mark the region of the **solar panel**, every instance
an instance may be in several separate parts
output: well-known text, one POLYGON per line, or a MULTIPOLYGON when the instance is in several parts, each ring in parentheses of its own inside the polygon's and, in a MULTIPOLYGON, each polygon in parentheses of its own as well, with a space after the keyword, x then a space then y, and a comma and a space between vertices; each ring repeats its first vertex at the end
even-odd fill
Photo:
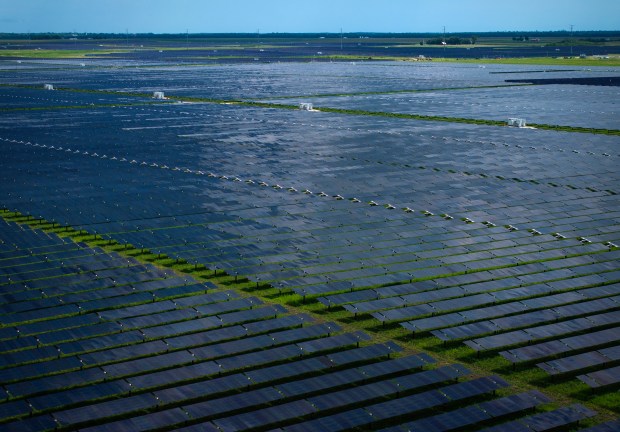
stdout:
MULTIPOLYGON (((124 318, 150 314, 173 310, 178 306, 172 301, 166 300, 153 302, 154 299, 151 296, 151 303, 144 304, 133 306, 99 312, 99 316, 104 320, 112 321, 124 318)), ((145 293, 144 298, 149 298, 148 294, 145 293)), ((129 303, 134 298, 127 298, 129 303)))
POLYGON ((307 399, 314 407, 321 411, 349 406, 356 404, 365 404, 376 399, 395 394, 398 392, 399 388, 396 383, 390 380, 386 380, 369 384, 365 384, 335 392, 318 395, 307 399))
POLYGON ((588 373, 584 375, 577 376, 578 379, 588 385, 589 387, 594 388, 602 387, 620 383, 620 366, 615 366, 617 367, 613 367, 588 373))
POLYGON ((179 428, 175 429, 179 432, 221 432, 213 423, 209 422, 203 422, 196 425, 179 428))
POLYGON ((193 419, 207 419, 233 412, 242 410, 247 411, 253 410, 252 414, 258 415, 256 409, 263 406, 273 403, 283 398, 283 395, 271 387, 261 388, 261 389, 245 391, 241 394, 237 394, 194 404, 188 405, 184 405, 183 408, 193 419))
POLYGON ((26 430, 36 431, 37 430, 53 430, 57 425, 53 417, 49 414, 39 416, 21 419, 18 421, 7 423, 2 425, 4 431, 11 432, 22 432, 26 430))
POLYGON ((292 359, 300 355, 300 351, 298 347, 294 345, 286 345, 286 346, 259 351, 246 354, 242 354, 232 357, 227 357, 217 360, 223 371, 231 371, 244 369, 260 365, 264 365, 275 362, 292 359))
POLYGON ((551 375, 574 372, 594 366, 600 365, 604 365, 616 360, 620 360, 620 346, 616 346, 595 351, 592 351, 545 362, 536 365, 551 375))
POLYGON ((322 372, 322 370, 331 366, 325 357, 320 357, 316 358, 310 358, 302 360, 292 360, 280 365, 263 367, 263 368, 244 372, 244 377, 246 378, 245 385, 252 385, 271 382, 295 376, 301 376, 310 373, 322 372))
POLYGON ((277 305, 271 305, 250 310, 217 315, 223 325, 231 325, 237 323, 243 323, 256 320, 265 319, 271 317, 275 317, 279 314, 287 312, 283 306, 277 305))
POLYGON ((215 287, 210 284, 200 284, 196 283, 198 284, 185 285, 168 288, 159 289, 154 292, 155 297, 160 299, 171 298, 171 297, 175 298, 191 296, 206 292, 208 289, 212 289, 215 287))
POLYGON ((356 291, 350 293, 338 294, 326 297, 319 297, 317 300, 326 306, 332 306, 361 301, 364 301, 378 298, 378 293, 374 290, 362 290, 356 291))
POLYGON ((352 364, 382 357, 388 357, 393 353, 402 350, 399 346, 393 343, 387 342, 388 343, 370 345, 355 349, 352 349, 331 353, 325 356, 330 366, 340 366, 348 364, 352 364))
POLYGON ((140 330, 146 339, 158 339, 166 337, 171 337, 181 335, 187 333, 197 332, 202 330, 206 330, 219 327, 223 324, 221 322, 217 317, 209 316, 210 317, 190 319, 186 321, 143 328, 140 330))
POLYGON ((60 331, 64 329, 76 329, 81 327, 99 323, 100 321, 96 314, 88 314, 87 313, 80 315, 76 315, 67 317, 53 318, 43 321, 24 324, 20 324, 19 329, 19 335, 34 335, 43 334, 51 329, 60 331))
POLYGON ((507 387, 509 384, 499 377, 494 376, 492 377, 485 377, 481 379, 463 382, 445 387, 440 389, 441 393, 445 395, 452 400, 458 400, 470 397, 475 395, 482 394, 492 391, 502 387, 507 387))
POLYGON ((483 410, 477 406, 468 406, 441 414, 428 417, 412 422, 407 423, 401 426, 408 428, 408 430, 445 431, 461 428, 466 426, 478 424, 491 419, 490 411, 483 410))
MULTIPOLYGON (((311 316, 304 314, 299 314, 297 315, 289 315, 269 320, 267 320, 245 323, 243 325, 250 334, 256 334, 278 329, 281 329, 300 326, 306 323, 311 323, 315 320, 311 316)), ((332 327, 332 331, 336 332, 340 330, 340 327, 334 323, 329 323, 332 327)))
POLYGON ((24 416, 30 413, 31 409, 26 401, 20 400, 16 401, 7 402, 0 404, 0 419, 7 420, 16 417, 20 416, 24 416))
POLYGON ((500 352, 500 355, 513 363, 518 363, 528 361, 532 361, 560 354, 568 353, 575 350, 589 348, 612 343, 617 341, 619 336, 616 328, 612 328, 590 333, 547 342, 543 342, 529 346, 522 347, 500 352))
POLYGON ((198 295, 194 295, 187 297, 174 299, 174 302, 181 307, 186 307, 204 304, 215 303, 215 302, 224 301, 237 298, 238 294, 231 290, 222 291, 206 294, 198 295))
MULTIPOLYGON (((448 401, 445 395, 434 390, 433 390, 385 402, 381 402, 367 407, 363 409, 345 411, 329 416, 297 424, 286 428, 286 430, 316 430, 320 427, 324 428, 329 427, 329 430, 341 430, 347 428, 352 424, 359 426, 366 424, 370 424, 378 420, 396 417, 400 417, 406 414, 422 410, 428 407, 442 405, 448 401)), ((483 379, 486 382, 478 381, 478 385, 469 385, 471 392, 465 397, 471 397, 478 391, 487 392, 494 385, 488 386, 487 383, 488 379, 483 379)), ((455 390, 454 386, 447 387, 455 390)), ((451 391, 454 395, 458 394, 451 391)))
POLYGON ((189 351, 176 351, 176 352, 160 354, 156 356, 149 357, 101 366, 109 380, 119 377, 138 374, 147 372, 151 370, 155 370, 167 368, 183 364, 191 364, 195 359, 189 351))
POLYGON ((77 305, 63 305, 59 306, 14 314, 6 315, 0 315, 0 322, 5 325, 13 325, 30 321, 41 321, 47 319, 51 319, 57 316, 68 315, 77 315, 79 312, 77 305))
POLYGON ((458 313, 453 313, 451 314, 433 316, 400 323, 401 326, 414 333, 428 331, 437 328, 447 327, 451 325, 460 323, 464 321, 463 316, 458 313))
POLYGON ((62 303, 56 298, 45 298, 43 299, 31 299, 30 301, 26 302, 13 303, 5 305, 2 305, 2 313, 19 313, 36 309, 58 306, 62 303))
POLYGON ((24 349, 37 347, 38 345, 36 338, 26 336, 26 337, 8 340, 3 341, 0 347, 0 352, 9 352, 24 349))
POLYGON ((5 353, 0 357, 0 363, 3 367, 18 366, 21 364, 57 358, 58 356, 58 351, 55 347, 47 346, 5 353))
POLYGON ((6 385, 7 390, 15 397, 36 394, 47 391, 56 390, 68 387, 80 385, 91 382, 103 381, 105 377, 102 370, 98 368, 92 368, 73 372, 63 373, 65 374, 47 376, 27 381, 22 381, 6 385))
POLYGON ((106 418, 140 411, 157 405, 157 400, 149 393, 127 397, 71 409, 63 411, 54 412, 53 416, 62 426, 75 425, 100 419, 101 420, 106 418))
POLYGON ((126 331, 128 332, 110 334, 98 335, 96 337, 74 341, 61 343, 57 346, 63 354, 67 355, 71 354, 86 353, 94 350, 98 350, 120 345, 143 342, 144 338, 143 334, 137 331, 126 331))
POLYGON ((331 336, 304 342, 297 343, 297 345, 303 355, 307 355, 322 351, 333 349, 337 347, 344 347, 352 345, 359 345, 360 341, 370 340, 368 335, 362 332, 355 332, 353 333, 346 333, 341 335, 331 336))
POLYGON ((364 409, 359 408, 328 416, 322 417, 317 419, 294 424, 295 425, 287 426, 283 429, 288 432, 306 432, 315 431, 320 432, 329 430, 334 432, 367 425, 374 421, 372 414, 364 409))
POLYGON ((90 385, 78 388, 73 388, 69 390, 59 391, 52 393, 39 396, 29 397, 28 400, 36 410, 48 410, 57 409, 74 405, 96 399, 110 397, 128 393, 131 389, 127 382, 123 380, 117 380, 108 382, 90 385))
POLYGON ((48 374, 80 368, 81 364, 77 357, 65 357, 63 358, 55 359, 44 362, 39 362, 0 370, 0 380, 4 383, 11 382, 17 380, 26 380, 26 379, 48 374))
MULTIPOLYGON (((153 298, 151 294, 146 292, 144 293, 136 293, 123 296, 113 297, 85 302, 81 303, 79 306, 81 310, 89 312, 107 309, 111 309, 133 303, 143 303, 152 302, 153 298)), ((71 306, 66 313, 77 313, 78 311, 75 306, 71 306)))
MULTIPOLYGON (((144 328, 146 327, 157 326, 163 322, 168 323, 172 323, 189 320, 195 318, 196 318, 196 312, 191 309, 177 309, 168 311, 146 315, 142 315, 119 320, 117 325, 121 325, 124 330, 144 328)), ((104 323, 107 324, 114 324, 112 323, 104 323)))
POLYGON ((240 430, 250 428, 262 427, 292 418, 296 418, 302 416, 315 412, 317 410, 304 400, 300 400, 264 409, 255 412, 239 414, 235 416, 215 420, 212 422, 219 427, 226 430, 240 430))
POLYGON ((454 327, 444 328, 445 329, 431 331, 432 334, 442 340, 448 341, 467 338, 481 334, 491 333, 500 330, 500 328, 492 322, 478 322, 454 327))
MULTIPOLYGON (((133 432, 150 430, 165 425, 181 424, 189 419, 186 413, 180 408, 174 408, 162 411, 139 416, 135 416, 131 418, 80 429, 81 431, 96 432, 133 432)), ((204 426, 200 431, 216 431, 215 426, 211 430, 204 426)))
POLYGON ((581 430, 581 432, 615 432, 620 429, 620 420, 614 420, 603 423, 581 430))
MULTIPOLYGON (((436 328, 446 327, 450 325, 478 319, 498 317, 525 309, 525 304, 532 306, 531 302, 526 300, 519 302, 513 302, 490 307, 466 311, 455 314, 443 315, 412 321, 408 323, 403 323, 403 327, 413 330, 420 330, 419 331, 436 328)), ((570 292, 553 296, 549 296, 544 304, 547 308, 556 304, 561 304, 576 299, 570 292)), ((515 315, 517 316, 494 319, 493 323, 505 328, 521 325, 519 321, 523 315, 515 315)), ((535 321, 539 318, 549 314, 552 312, 546 311, 538 311, 527 315, 535 321)), ((596 288, 584 290, 583 293, 592 290, 596 290, 596 288)), ((566 311, 560 308, 561 313, 566 311)), ((557 312, 557 307, 552 310, 557 312)))
MULTIPOLYGON (((175 367, 175 368, 159 372, 151 372, 140 375, 130 377, 125 379, 136 389, 150 389, 164 386, 174 384, 182 388, 179 383, 192 380, 201 379, 219 374, 221 370, 218 364, 212 361, 193 364, 175 367)), ((243 383, 247 386, 247 378, 243 383)), ((163 398, 163 396, 158 394, 158 397, 163 398)))
MULTIPOLYGON (((137 344, 116 347, 99 351, 90 351, 79 355, 84 364, 90 366, 99 365, 110 362, 116 362, 147 355, 167 352, 169 348, 164 341, 150 341, 137 344)), ((100 339, 107 339, 107 337, 103 338, 97 338, 100 339)), ((129 333, 121 333, 125 334, 129 333)))
POLYGON ((597 415, 594 411, 590 410, 579 404, 575 404, 568 406, 559 408, 555 410, 532 415, 521 419, 484 429, 480 432, 500 432, 518 430, 533 430, 542 432, 553 430, 573 424, 583 419, 597 415))
MULTIPOLYGON (((526 342, 530 343, 540 339, 563 336, 569 334, 597 328, 599 325, 588 318, 581 318, 535 327, 488 336, 464 342, 469 346, 477 351, 490 350, 497 349, 526 342)), ((613 313, 609 323, 617 323, 620 318, 620 313, 613 313)), ((608 325, 605 319, 601 325, 608 325)))
POLYGON ((425 304, 420 305, 395 309, 390 309, 385 311, 372 313, 371 315, 381 321, 381 322, 396 321, 414 318, 414 317, 426 315, 431 314, 434 310, 432 306, 425 304))
POLYGON ((255 297, 245 298, 206 304, 194 307, 203 316, 213 315, 251 308, 262 304, 262 301, 255 297))

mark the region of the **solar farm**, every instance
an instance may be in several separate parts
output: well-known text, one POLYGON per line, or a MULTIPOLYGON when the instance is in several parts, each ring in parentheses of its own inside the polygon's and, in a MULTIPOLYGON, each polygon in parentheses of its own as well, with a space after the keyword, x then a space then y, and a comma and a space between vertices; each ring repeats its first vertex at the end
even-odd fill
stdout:
POLYGON ((569 67, 441 62, 315 61, 260 61, 203 61, 184 52, 158 51, 85 59, 0 59, 0 430, 5 431, 412 431, 616 431, 620 429, 620 113, 620 87, 596 82, 618 82, 620 67, 569 67), (526 118, 527 127, 507 127, 508 118, 526 118))

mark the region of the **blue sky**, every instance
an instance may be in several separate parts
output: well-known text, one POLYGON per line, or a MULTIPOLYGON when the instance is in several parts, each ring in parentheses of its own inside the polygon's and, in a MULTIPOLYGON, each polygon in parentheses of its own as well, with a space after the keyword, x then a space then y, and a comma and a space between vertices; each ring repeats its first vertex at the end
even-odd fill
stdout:
POLYGON ((325 32, 374 32, 441 32, 445 25, 446 32, 568 30, 572 24, 575 30, 620 30, 620 0, 352 0, 0 0, 0 32, 98 32, 133 33, 150 32, 154 33, 247 32, 325 32))

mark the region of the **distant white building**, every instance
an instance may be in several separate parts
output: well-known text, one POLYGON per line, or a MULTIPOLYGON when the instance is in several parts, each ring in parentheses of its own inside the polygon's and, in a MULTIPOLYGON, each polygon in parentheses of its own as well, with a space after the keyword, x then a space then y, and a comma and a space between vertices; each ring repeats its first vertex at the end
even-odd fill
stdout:
POLYGON ((153 93, 153 98, 156 99, 165 99, 164 92, 158 91, 153 93))
POLYGON ((44 89, 47 90, 54 90, 54 88, 52 84, 44 84, 44 89))
POLYGON ((303 102, 299 104, 299 108, 300 110, 311 111, 313 110, 313 104, 311 103, 307 103, 303 102))
POLYGON ((521 128, 526 127, 526 120, 522 118, 509 118, 508 121, 508 126, 518 127, 521 128))

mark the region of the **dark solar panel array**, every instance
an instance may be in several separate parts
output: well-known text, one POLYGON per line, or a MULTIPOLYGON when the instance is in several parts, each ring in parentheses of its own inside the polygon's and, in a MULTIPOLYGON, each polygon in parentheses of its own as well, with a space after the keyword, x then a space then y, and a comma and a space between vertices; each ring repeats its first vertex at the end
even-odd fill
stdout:
MULTIPOLYGON (((0 173, 0 207, 65 225, 210 269, 318 299, 328 307, 342 306, 353 314, 369 314, 384 322, 396 322, 414 333, 432 331, 445 340, 485 341, 485 347, 532 361, 604 350, 616 344, 617 298, 620 228, 616 137, 576 134, 362 116, 350 116, 214 104, 162 104, 144 107, 145 99, 63 91, 53 93, 31 88, 10 88, 0 96, 12 105, 0 121, 0 148, 4 156, 0 173), (60 101, 65 105, 93 104, 91 108, 70 111, 54 108, 60 101), (532 346, 511 347, 512 334, 532 346), (597 335, 593 341, 580 341, 582 331, 597 335), (569 340, 572 349, 557 348, 569 340), (52 108, 32 112, 31 107, 52 108)), ((133 375, 111 365, 136 358, 131 346, 144 345, 146 355, 166 359, 153 379, 144 378, 145 389, 158 380, 175 380, 171 370, 182 364, 186 380, 210 374, 215 362, 231 371, 243 362, 261 361, 241 348, 221 347, 229 357, 188 365, 188 352, 224 342, 217 326, 239 333, 246 324, 288 318, 284 310, 237 298, 203 298, 205 287, 95 249, 75 246, 43 234, 26 234, 16 231, 0 244, 1 323, 0 338, 4 345, 1 368, 16 368, 32 377, 50 392, 57 392, 61 374, 95 385, 107 384, 100 374, 111 373, 124 383, 133 375), (74 361, 92 350, 101 350, 103 363, 92 363, 83 369, 74 361), (15 254, 15 240, 24 236, 23 250, 15 254), (220 311, 221 303, 239 309, 220 311), (49 361, 49 369, 32 366, 49 361), (174 348, 162 341, 175 338, 174 348)), ((154 77, 189 95, 237 94, 243 86, 231 85, 230 70, 149 68, 139 71, 102 67, 93 76, 72 70, 10 72, 2 76, 2 81, 30 83, 44 76, 77 88, 152 90, 154 77)), ((544 89, 530 88, 527 96, 509 89, 472 91, 469 97, 493 94, 524 106, 534 100, 560 102, 544 118, 570 118, 577 124, 594 116, 566 112, 568 94, 550 86, 544 89)), ((408 85, 419 69, 368 66, 374 72, 354 84, 361 89, 408 85)), ((264 76, 254 69, 241 71, 234 78, 253 76, 252 94, 267 98, 307 89, 302 81, 280 73, 278 89, 255 78, 264 76)), ((445 72, 444 88, 478 83, 497 84, 497 78, 480 69, 431 65, 445 72)), ((428 112, 464 114, 453 92, 438 92, 410 103, 428 112)), ((335 98, 324 102, 369 108, 379 101, 387 112, 409 103, 410 95, 366 96, 345 100, 335 98)), ((343 76, 351 76, 347 66, 310 66, 328 72, 316 82, 317 88, 334 88, 333 67, 343 76)), ((612 100, 607 90, 582 88, 569 96, 583 101, 612 100)), ((297 350, 278 344, 268 351, 270 362, 284 361, 297 350)), ((312 350, 339 350, 355 341, 352 335, 316 347, 301 345, 312 350)), ((352 411, 350 421, 365 424, 367 412, 352 411)), ((136 410, 151 401, 144 394, 136 395, 136 410)), ((52 417, 43 413, 28 420, 48 424, 52 417)), ((496 108, 476 105, 478 116, 496 108)), ((613 107, 596 121, 613 116, 613 107)), ((20 400, 7 402, 25 411, 20 400)), ((113 398, 112 386, 101 389, 113 398)), ((295 400, 300 413, 307 406, 295 400)))
MULTIPOLYGON (((245 297, 157 269, 101 251, 90 252, 63 257, 63 265, 73 267, 75 272, 37 280, 46 284, 44 292, 27 284, 5 281, 0 288, 9 290, 0 306, 7 323, 0 331, 0 377, 4 394, 0 401, 0 428, 7 431, 73 429, 96 431, 132 431, 192 427, 234 430, 277 427, 306 430, 349 425, 399 424, 431 409, 449 409, 453 418, 473 424, 498 421, 504 414, 523 415, 527 409, 550 401, 538 392, 501 397, 492 396, 496 390, 509 385, 498 377, 469 378, 469 369, 457 364, 433 367, 434 360, 425 354, 399 356, 400 347, 392 343, 372 343, 366 334, 343 332, 335 323, 316 323, 309 316, 289 314, 283 307, 265 305, 257 298, 245 297), (73 313, 39 300, 58 298, 60 306, 74 304, 73 313), (96 271, 82 268, 84 262, 93 263, 102 262, 96 271), (493 409, 497 414, 492 417, 471 414, 493 409), (479 396, 491 399, 480 403, 479 396), (467 404, 459 408, 454 402, 467 404), (19 299, 22 293, 32 294, 19 299)), ((0 259, 0 267, 10 262, 15 268, 41 261, 55 268, 48 252, 58 245, 77 251, 86 247, 15 224, 1 222, 2 249, 14 251, 12 258, 0 259)), ((436 416, 438 424, 448 421, 446 414, 436 416)))
POLYGON ((577 376, 578 379, 586 384, 590 387, 595 388, 616 385, 620 382, 620 366, 616 366, 577 376))
POLYGON ((614 420, 616 421, 611 421, 607 422, 588 428, 582 430, 582 432, 614 432, 618 430, 620 430, 620 420, 614 420))
POLYGON ((555 360, 550 360, 536 365, 551 375, 566 374, 573 373, 596 366, 605 366, 620 360, 620 345, 609 347, 570 356, 555 360))
POLYGON ((539 432, 556 430, 576 424, 581 420, 586 419, 595 415, 593 411, 579 404, 574 404, 551 411, 532 415, 525 418, 481 430, 484 432, 503 432, 526 431, 535 431, 539 432))

